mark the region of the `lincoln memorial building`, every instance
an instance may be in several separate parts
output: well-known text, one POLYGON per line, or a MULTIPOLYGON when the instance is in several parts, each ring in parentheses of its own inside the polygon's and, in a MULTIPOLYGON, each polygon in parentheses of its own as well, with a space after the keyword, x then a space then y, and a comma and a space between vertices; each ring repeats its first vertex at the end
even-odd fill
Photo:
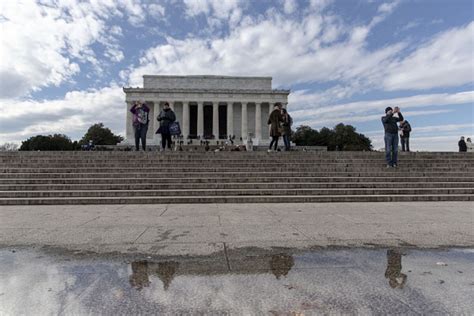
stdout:
POLYGON ((268 143, 269 139, 268 116, 273 109, 275 103, 281 103, 285 108, 288 102, 289 90, 272 89, 272 77, 243 77, 221 76, 166 76, 144 75, 143 88, 124 88, 127 106, 126 117, 126 144, 134 144, 134 135, 132 123, 132 113, 129 111, 135 101, 141 101, 146 103, 150 109, 150 120, 147 138, 147 142, 151 144, 158 144, 160 135, 154 133, 160 125, 156 118, 164 103, 168 102, 175 113, 181 128, 184 139, 208 139, 212 142, 228 139, 231 135, 237 143, 251 137, 255 145, 268 143))

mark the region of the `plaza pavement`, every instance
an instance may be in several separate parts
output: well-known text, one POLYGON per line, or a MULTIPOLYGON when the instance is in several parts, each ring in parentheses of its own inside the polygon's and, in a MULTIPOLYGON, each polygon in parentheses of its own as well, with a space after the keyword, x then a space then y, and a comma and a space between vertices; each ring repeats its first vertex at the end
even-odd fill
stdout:
POLYGON ((147 205, 67 205, 45 206, 0 206, 0 247, 45 246, 82 252, 164 255, 206 255, 235 248, 256 247, 260 248, 283 247, 300 249, 331 246, 356 247, 470 247, 474 247, 474 208, 472 202, 401 202, 397 203, 315 203, 285 204, 203 204, 147 205))

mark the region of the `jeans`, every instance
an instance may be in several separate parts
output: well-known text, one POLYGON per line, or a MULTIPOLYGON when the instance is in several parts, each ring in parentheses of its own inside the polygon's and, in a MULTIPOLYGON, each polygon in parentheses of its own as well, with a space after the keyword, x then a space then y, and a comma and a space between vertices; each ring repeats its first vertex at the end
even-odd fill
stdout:
POLYGON ((408 152, 410 151, 409 146, 409 137, 400 137, 402 149, 402 151, 406 151, 408 152))
POLYGON ((385 143, 386 160, 388 165, 392 166, 397 164, 398 146, 398 134, 396 133, 385 133, 384 139, 385 143))
POLYGON ((288 151, 290 150, 290 139, 289 135, 285 135, 287 134, 283 135, 283 139, 285 146, 285 150, 288 151))
POLYGON ((137 152, 139 149, 139 144, 141 138, 142 147, 145 152, 146 148, 146 137, 148 126, 148 124, 138 124, 134 126, 135 145, 137 152))
POLYGON ((169 133, 162 133, 162 139, 161 143, 162 149, 165 149, 167 144, 168 149, 171 149, 171 142, 172 142, 171 138, 171 134, 169 133))
POLYGON ((278 146, 278 144, 279 136, 272 136, 272 139, 270 143, 269 149, 271 150, 273 145, 275 152, 277 150, 278 146))

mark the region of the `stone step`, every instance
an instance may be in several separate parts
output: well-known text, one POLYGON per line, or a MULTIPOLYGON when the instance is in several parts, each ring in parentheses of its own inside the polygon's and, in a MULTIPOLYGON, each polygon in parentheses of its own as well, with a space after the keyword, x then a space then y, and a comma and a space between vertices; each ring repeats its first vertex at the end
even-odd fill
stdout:
MULTIPOLYGON (((300 155, 296 156, 276 155, 272 155, 268 154, 263 156, 255 155, 232 155, 228 156, 216 155, 194 155, 190 156, 170 155, 145 155, 129 156, 125 155, 119 156, 65 156, 37 157, 39 156, 23 157, 25 156, 0 157, 0 162, 33 162, 56 161, 100 161, 127 162, 139 160, 156 161, 207 161, 211 160, 216 161, 258 161, 262 160, 267 161, 316 161, 320 160, 333 161, 352 161, 375 160, 384 160, 386 155, 356 156, 349 155, 345 156, 312 156, 300 155)), ((474 160, 474 155, 470 154, 465 156, 406 156, 400 155, 400 160, 414 161, 423 160, 431 160, 438 161, 442 160, 461 161, 470 161, 474 160)))
POLYGON ((0 205, 45 205, 86 204, 177 204, 208 203, 314 203, 337 202, 409 202, 432 201, 474 201, 474 195, 463 194, 433 195, 346 195, 321 195, 313 196, 309 195, 281 196, 201 196, 161 197, 110 197, 104 198, 86 197, 70 198, 72 197, 60 198, 0 198, 0 205))
POLYGON ((300 188, 310 189, 319 188, 386 188, 394 187, 409 188, 474 188, 474 181, 470 182, 400 182, 394 181, 392 182, 296 182, 236 183, 131 183, 84 184, 24 184, 20 185, 16 184, 10 185, 0 184, 0 191, 42 191, 51 190, 55 191, 64 190, 80 191, 105 190, 154 190, 209 189, 258 189, 291 188, 295 189, 300 188))
POLYGON ((143 179, 152 178, 160 178, 165 179, 173 177, 176 178, 199 177, 228 177, 232 178, 243 177, 308 177, 362 177, 390 177, 394 176, 401 177, 413 176, 418 177, 441 177, 445 176, 449 177, 470 178, 474 176, 474 172, 414 172, 409 170, 405 171, 402 169, 382 169, 379 171, 369 171, 365 172, 349 171, 344 171, 298 172, 289 171, 275 172, 248 171, 212 172, 186 172, 180 173, 167 170, 162 172, 137 172, 91 173, 87 172, 79 173, 58 173, 54 172, 48 173, 0 173, 0 178, 6 179, 7 178, 139 178, 143 179))
POLYGON ((388 180, 395 182, 425 183, 436 182, 474 182, 474 177, 440 177, 434 176, 430 177, 396 176, 394 175, 389 178, 385 177, 336 177, 310 177, 312 176, 303 177, 209 177, 161 178, 146 177, 146 179, 138 178, 123 178, 121 177, 113 178, 18 178, 14 177, 10 178, 0 178, 0 184, 4 185, 21 184, 83 184, 87 185, 92 184, 137 184, 148 183, 161 184, 165 183, 170 185, 185 184, 222 183, 254 183, 258 182, 263 183, 272 183, 276 182, 287 183, 302 183, 315 182, 319 183, 338 182, 364 183, 369 182, 385 182, 388 180))
POLYGON ((247 196, 272 196, 270 195, 278 196, 285 195, 289 196, 300 195, 397 195, 429 195, 442 194, 440 195, 455 194, 459 195, 463 194, 474 195, 474 188, 352 188, 314 189, 300 188, 296 189, 276 188, 271 189, 219 189, 184 189, 178 190, 174 189, 166 190, 98 190, 94 191, 90 190, 86 191, 82 190, 72 191, 67 190, 51 191, 0 191, 0 198, 22 198, 51 197, 130 197, 139 196, 143 197, 148 196, 171 196, 175 197, 184 196, 238 196, 242 195, 247 196))
MULTIPOLYGON (((165 168, 167 173, 210 173, 245 172, 250 172, 255 169, 258 168, 259 172, 277 173, 284 172, 356 172, 360 173, 377 171, 380 172, 386 172, 386 165, 379 164, 377 165, 355 166, 351 165, 331 166, 319 165, 307 166, 303 167, 296 165, 287 165, 265 166, 250 168, 251 167, 214 167, 210 166, 190 167, 177 167, 172 165, 168 166, 143 166, 142 168, 148 173, 161 173, 165 168)), ((41 173, 45 174, 60 173, 76 174, 85 173, 132 173, 138 169, 135 167, 130 166, 125 168, 59 168, 0 168, 0 176, 6 174, 32 174, 41 173)), ((459 166, 431 167, 422 167, 399 165, 398 170, 402 172, 414 172, 435 173, 440 172, 444 173, 449 172, 465 172, 467 167, 459 166)), ((474 171, 469 173, 474 174, 474 171)))

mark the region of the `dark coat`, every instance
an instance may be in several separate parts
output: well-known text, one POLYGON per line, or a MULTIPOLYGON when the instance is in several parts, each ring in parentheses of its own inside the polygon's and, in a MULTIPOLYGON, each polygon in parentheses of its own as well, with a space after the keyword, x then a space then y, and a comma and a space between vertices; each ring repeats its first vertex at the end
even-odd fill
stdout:
POLYGON ((292 131, 291 132, 291 127, 292 119, 290 115, 288 114, 286 115, 282 115, 283 120, 282 127, 282 135, 286 135, 290 136, 292 131))
POLYGON ((464 140, 460 140, 458 143, 459 148, 459 152, 467 152, 467 145, 465 141, 464 140))
POLYGON ((281 136, 281 132, 280 123, 284 121, 283 120, 280 110, 276 109, 270 114, 267 124, 270 125, 270 136, 273 137, 277 137, 281 136))
POLYGON ((166 111, 164 110, 161 111, 157 118, 158 121, 160 121, 160 127, 169 127, 170 124, 176 120, 176 117, 174 112, 172 112, 174 111, 170 109, 166 111))
POLYGON ((393 116, 393 114, 387 114, 381 118, 384 127, 385 133, 396 134, 398 133, 398 128, 397 123, 404 120, 403 116, 399 111, 398 113, 398 117, 393 116))
POLYGON ((409 138, 410 136, 411 131, 411 127, 408 121, 404 120, 400 125, 400 128, 402 132, 401 138, 409 138))

